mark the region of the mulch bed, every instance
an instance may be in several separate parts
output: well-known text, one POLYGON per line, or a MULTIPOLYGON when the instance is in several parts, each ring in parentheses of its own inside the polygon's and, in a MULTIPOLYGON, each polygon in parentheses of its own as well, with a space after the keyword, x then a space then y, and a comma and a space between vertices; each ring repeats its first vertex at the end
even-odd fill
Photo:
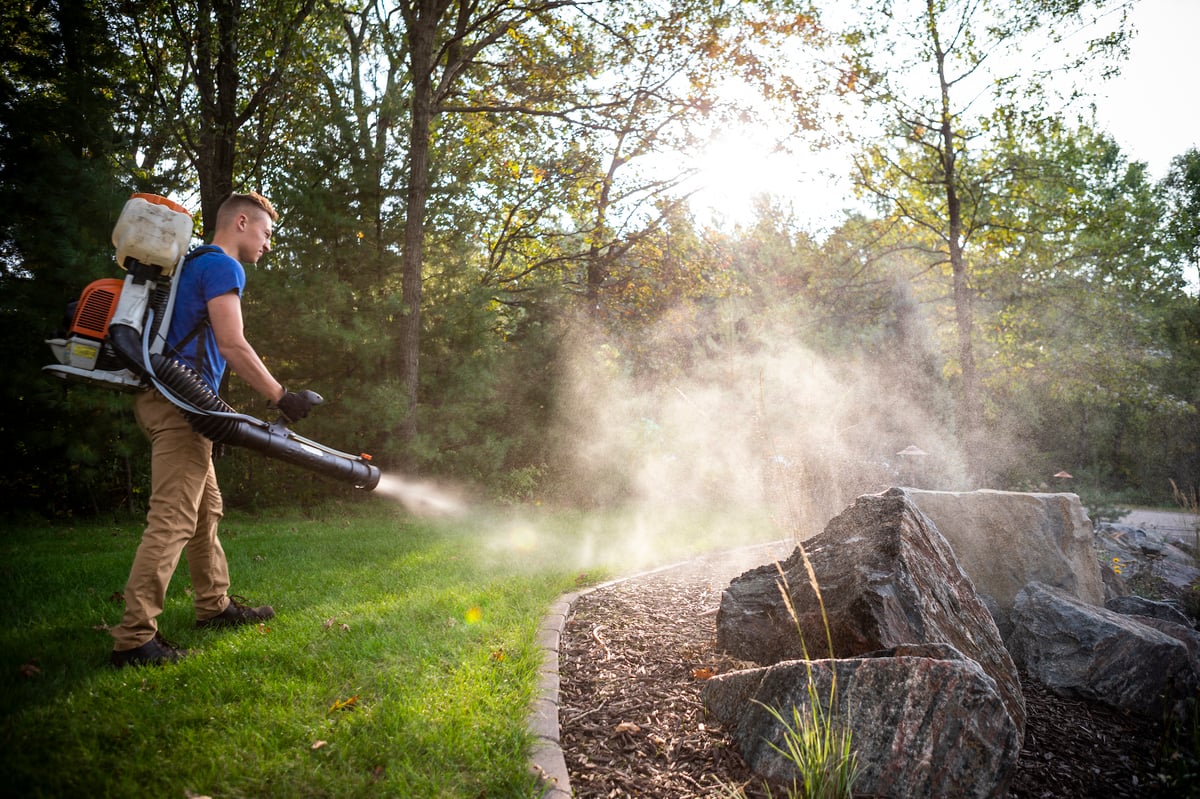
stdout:
MULTIPOLYGON (((618 797, 658 797, 676 799, 731 796, 734 788, 750 799, 768 796, 718 724, 706 718, 700 700, 701 683, 707 676, 749 666, 715 651, 715 618, 722 590, 737 574, 788 552, 760 549, 708 558, 602 587, 575 600, 560 642, 560 736, 574 796, 583 799, 618 797)), ((1024 746, 1009 795, 1017 799, 1097 797, 1112 799, 1168 795, 1153 790, 1157 751, 1162 733, 1158 725, 1125 718, 1098 704, 1058 697, 1022 676, 1028 718, 1024 746)))

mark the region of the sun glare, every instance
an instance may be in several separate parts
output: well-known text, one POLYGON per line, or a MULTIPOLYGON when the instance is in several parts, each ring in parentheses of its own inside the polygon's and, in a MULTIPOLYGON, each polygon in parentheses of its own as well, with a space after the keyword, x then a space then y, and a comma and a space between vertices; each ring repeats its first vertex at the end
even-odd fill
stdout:
POLYGON ((848 166, 845 154, 834 151, 813 152, 803 145, 784 147, 779 144, 784 132, 765 124, 757 126, 742 126, 722 131, 693 163, 697 171, 692 205, 702 219, 707 212, 717 225, 748 224, 753 221, 756 198, 767 196, 792 214, 799 225, 809 229, 824 228, 835 222, 843 210, 853 203, 845 176, 848 166))

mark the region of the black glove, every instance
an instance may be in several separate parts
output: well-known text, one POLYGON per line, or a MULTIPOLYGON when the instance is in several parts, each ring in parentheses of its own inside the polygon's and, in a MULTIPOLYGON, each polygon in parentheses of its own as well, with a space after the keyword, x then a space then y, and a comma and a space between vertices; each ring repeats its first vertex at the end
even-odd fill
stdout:
POLYGON ((293 423, 307 417, 312 407, 323 402, 323 398, 318 394, 310 390, 305 390, 298 393, 285 390, 284 394, 275 404, 284 420, 289 423, 293 423))

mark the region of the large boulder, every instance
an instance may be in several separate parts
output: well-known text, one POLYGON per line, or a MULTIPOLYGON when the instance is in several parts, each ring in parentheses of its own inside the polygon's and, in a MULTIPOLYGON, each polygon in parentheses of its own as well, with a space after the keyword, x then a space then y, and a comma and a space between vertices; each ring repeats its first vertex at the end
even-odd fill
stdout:
POLYGON ((1120 614, 1136 616, 1149 617, 1184 626, 1190 626, 1192 622, 1179 608, 1176 604, 1169 602, 1152 600, 1147 598, 1131 595, 1112 597, 1104 603, 1104 608, 1120 614))
POLYGON ((1018 592, 1032 581, 1054 586, 1088 605, 1104 605, 1105 591, 1094 547, 1093 526, 1077 495, 1069 493, 1025 493, 985 490, 958 492, 905 489, 908 496, 950 543, 961 567, 970 577, 977 591, 990 597, 999 611, 998 621, 1003 627, 1018 592))
POLYGON ((1007 643, 1017 664, 1056 693, 1090 699, 1123 711, 1161 720, 1168 711, 1184 718, 1200 693, 1200 676, 1193 653, 1197 647, 1191 631, 1181 625, 1121 614, 1086 604, 1054 587, 1032 582, 1017 595, 1012 611, 1014 631, 1007 643), (1145 621, 1168 630, 1157 630, 1145 621))
POLYGON ((1127 577, 1143 574, 1185 593, 1200 579, 1200 573, 1190 535, 1145 528, 1133 525, 1102 522, 1096 525, 1094 541, 1105 563, 1119 562, 1127 577))
POLYGON ((900 488, 857 498, 853 505, 831 520, 824 531, 796 549, 785 562, 758 567, 735 579, 723 593, 717 618, 717 645, 739 659, 766 665, 794 659, 851 658, 907 644, 946 643, 978 663, 995 684, 1020 736, 1024 731, 1025 709, 1017 672, 992 617, 958 563, 948 542, 900 488), (823 607, 811 583, 809 568, 820 590, 823 607), (785 603, 780 585, 785 585, 789 602, 785 603))
POLYGON ((871 657, 838 660, 788 661, 769 667, 721 675, 705 682, 702 695, 706 710, 728 730, 751 769, 778 786, 790 786, 799 776, 795 763, 784 756, 786 729, 767 708, 775 710, 793 731, 797 728, 793 707, 804 721, 813 718, 812 698, 820 704, 819 713, 841 730, 849 730, 860 773, 854 784, 855 795, 887 797, 1004 797, 1015 770, 1020 751, 1020 734, 995 684, 979 665, 945 644, 894 648, 871 657))

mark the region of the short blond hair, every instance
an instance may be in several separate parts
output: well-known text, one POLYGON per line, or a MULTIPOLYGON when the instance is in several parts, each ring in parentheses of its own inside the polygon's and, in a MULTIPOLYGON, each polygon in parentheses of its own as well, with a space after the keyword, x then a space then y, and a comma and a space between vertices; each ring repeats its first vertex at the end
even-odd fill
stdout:
POLYGON ((278 220, 278 214, 268 199, 256 192, 233 193, 221 203, 217 215, 217 228, 222 227, 230 222, 237 214, 254 210, 261 210, 268 214, 273 222, 278 220))

